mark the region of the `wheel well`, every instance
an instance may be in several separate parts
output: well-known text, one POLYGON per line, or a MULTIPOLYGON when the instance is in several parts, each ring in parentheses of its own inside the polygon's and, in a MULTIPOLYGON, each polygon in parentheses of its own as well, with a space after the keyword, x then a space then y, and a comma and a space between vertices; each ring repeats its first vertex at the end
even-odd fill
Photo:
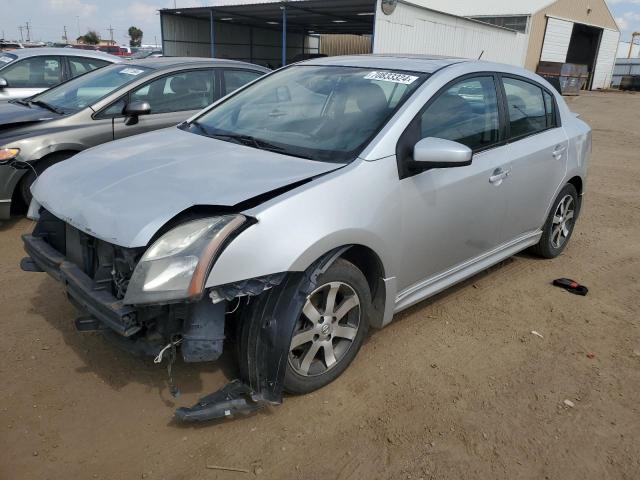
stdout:
POLYGON ((362 245, 353 245, 339 257, 350 262, 360 269, 364 275, 370 288, 372 299, 374 317, 370 322, 372 327, 381 327, 384 314, 385 301, 386 297, 385 285, 383 280, 385 274, 383 265, 377 254, 369 248, 362 245))
POLYGON ((579 176, 575 176, 568 181, 568 183, 572 185, 576 188, 578 195, 581 195, 582 193, 583 184, 582 180, 579 176))

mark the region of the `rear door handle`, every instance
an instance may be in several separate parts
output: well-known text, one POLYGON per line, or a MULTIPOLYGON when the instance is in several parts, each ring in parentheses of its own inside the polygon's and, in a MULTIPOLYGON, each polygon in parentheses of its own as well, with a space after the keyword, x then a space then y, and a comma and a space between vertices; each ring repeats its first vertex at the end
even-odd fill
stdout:
POLYGON ((556 160, 560 160, 567 149, 567 147, 563 145, 559 145, 557 146, 556 146, 552 154, 553 156, 556 160))
POLYGON ((493 171, 493 173, 489 180, 490 183, 497 186, 501 184, 503 180, 510 176, 511 172, 511 170, 510 169, 506 170, 501 169, 503 168, 499 168, 493 171))

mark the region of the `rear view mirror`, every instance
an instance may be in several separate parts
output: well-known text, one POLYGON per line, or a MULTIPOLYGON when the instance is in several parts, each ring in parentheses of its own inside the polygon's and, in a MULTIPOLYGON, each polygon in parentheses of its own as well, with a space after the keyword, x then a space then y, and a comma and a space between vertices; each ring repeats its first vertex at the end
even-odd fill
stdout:
POLYGON ((276 94, 278 102, 290 102, 292 99, 291 94, 288 87, 286 86, 279 86, 276 90, 276 94))
POLYGON ((4 88, 8 87, 8 83, 6 79, 1 77, 0 78, 0 89, 4 89, 4 88))
POLYGON ((138 123, 138 117, 141 115, 146 115, 151 113, 151 105, 147 102, 141 101, 137 101, 129 104, 124 108, 124 115, 128 117, 125 122, 126 125, 134 125, 138 123))
POLYGON ((446 168, 466 166, 471 164, 473 154, 470 148, 457 142, 443 139, 429 137, 421 140, 415 145, 413 155, 413 160, 426 168, 446 168))

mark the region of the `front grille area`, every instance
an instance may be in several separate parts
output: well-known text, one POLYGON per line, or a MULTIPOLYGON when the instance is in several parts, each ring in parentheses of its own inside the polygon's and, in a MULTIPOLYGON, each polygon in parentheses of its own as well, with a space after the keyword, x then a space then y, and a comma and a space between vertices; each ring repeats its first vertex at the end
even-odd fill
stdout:
POLYGON ((57 218, 47 211, 43 210, 33 235, 39 236, 77 266, 97 284, 99 289, 107 291, 120 300, 124 298, 129 281, 138 262, 144 252, 144 248, 125 248, 103 241, 85 233, 57 218))

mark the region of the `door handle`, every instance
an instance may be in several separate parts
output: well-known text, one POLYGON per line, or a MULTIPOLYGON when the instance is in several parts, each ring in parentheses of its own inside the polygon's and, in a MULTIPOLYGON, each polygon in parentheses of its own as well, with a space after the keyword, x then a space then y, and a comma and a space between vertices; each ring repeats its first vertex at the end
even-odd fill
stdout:
POLYGON ((501 169, 503 168, 499 168, 495 170, 494 171, 491 177, 489 177, 489 182, 492 184, 497 186, 501 184, 503 180, 504 180, 509 177, 511 173, 511 169, 505 170, 501 169))
POLYGON ((557 145, 559 146, 556 146, 552 154, 552 155, 556 160, 560 160, 567 149, 567 147, 562 145, 557 145))

